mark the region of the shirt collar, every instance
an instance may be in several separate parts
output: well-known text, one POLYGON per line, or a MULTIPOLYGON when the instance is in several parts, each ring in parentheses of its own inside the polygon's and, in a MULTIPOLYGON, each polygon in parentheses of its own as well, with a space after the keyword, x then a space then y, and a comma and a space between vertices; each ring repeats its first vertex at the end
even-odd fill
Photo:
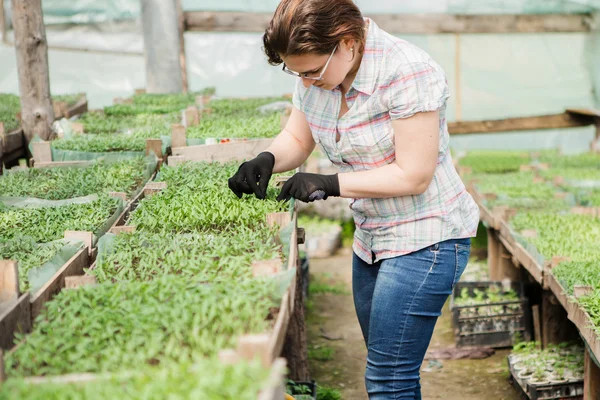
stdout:
POLYGON ((379 68, 384 51, 384 47, 380 29, 370 18, 364 18, 369 24, 366 41, 363 53, 363 57, 355 78, 351 86, 361 92, 369 95, 373 95, 378 78, 379 68))

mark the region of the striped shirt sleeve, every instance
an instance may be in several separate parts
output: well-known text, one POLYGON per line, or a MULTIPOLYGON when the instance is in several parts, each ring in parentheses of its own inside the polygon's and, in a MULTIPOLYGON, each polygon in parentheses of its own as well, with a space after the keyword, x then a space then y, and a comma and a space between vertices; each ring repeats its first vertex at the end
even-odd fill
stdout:
POLYGON ((426 112, 435 111, 441 108, 449 97, 449 90, 445 74, 441 68, 433 66, 425 62, 416 62, 401 66, 389 86, 390 115, 391 119, 408 118, 419 112, 426 112))

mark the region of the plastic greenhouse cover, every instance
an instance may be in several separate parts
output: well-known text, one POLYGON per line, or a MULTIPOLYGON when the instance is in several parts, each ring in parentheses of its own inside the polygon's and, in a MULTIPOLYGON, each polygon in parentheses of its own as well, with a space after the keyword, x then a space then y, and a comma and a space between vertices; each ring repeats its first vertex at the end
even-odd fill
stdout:
MULTIPOLYGON (((63 239, 60 241, 65 241, 67 242, 51 260, 40 266, 33 268, 28 271, 28 279, 31 293, 35 293, 48 282, 57 271, 65 265, 67 261, 71 258, 84 246, 84 242, 73 240, 67 240, 63 239)), ((40 246, 46 246, 49 244, 40 244, 40 246)))
MULTIPOLYGON (((480 13, 525 13, 529 14, 548 13, 566 13, 587 12, 595 8, 600 10, 600 0, 442 0, 422 0, 418 2, 411 0, 388 0, 384 2, 374 2, 366 0, 354 0, 364 13, 467 13, 471 14, 480 13)), ((100 2, 93 0, 43 0, 44 18, 47 24, 62 23, 84 23, 137 18, 141 12, 139 0, 111 0, 100 2)), ((279 0, 229 0, 225 2, 217 0, 182 0, 183 10, 221 11, 273 12, 279 3, 279 0)))
MULTIPOLYGON (((62 200, 48 200, 29 197, 12 197, 4 196, 0 197, 0 203, 7 207, 26 208, 34 208, 57 207, 74 204, 86 204, 98 200, 98 195, 92 194, 93 195, 62 200)), ((107 232, 116 221, 124 209, 125 205, 121 198, 115 198, 117 206, 113 214, 100 226, 93 232, 94 236, 94 243, 107 232)))

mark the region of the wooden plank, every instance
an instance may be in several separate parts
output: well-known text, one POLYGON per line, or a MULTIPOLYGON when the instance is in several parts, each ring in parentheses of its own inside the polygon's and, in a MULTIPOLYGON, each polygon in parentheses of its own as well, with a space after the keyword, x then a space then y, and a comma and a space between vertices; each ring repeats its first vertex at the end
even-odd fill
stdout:
POLYGON ((0 260, 0 302, 8 302, 15 301, 20 295, 19 284, 18 265, 17 261, 11 260, 0 260))
POLYGON ((125 204, 127 201, 127 194, 124 192, 107 192, 108 196, 113 198, 122 200, 125 204))
POLYGON ((513 248, 513 252, 515 257, 519 262, 532 276, 537 283, 543 284, 543 268, 523 247, 520 243, 514 243, 513 248))
POLYGON ((115 226, 110 229, 110 233, 117 235, 123 233, 132 233, 136 231, 136 226, 115 226))
POLYGON ((8 350, 14 346, 14 333, 30 333, 32 326, 31 310, 30 301, 30 295, 28 291, 16 301, 14 301, 8 305, 3 304, 0 308, 0 349, 8 350))
POLYGON ((189 89, 188 88, 188 81, 187 66, 185 48, 185 20, 181 0, 176 0, 175 2, 177 18, 178 22, 178 30, 180 47, 179 52, 179 58, 181 71, 182 83, 182 87, 183 93, 187 93, 189 89))
POLYGON ((3 150, 4 153, 10 153, 17 150, 24 148, 25 144, 25 139, 23 134, 23 130, 20 128, 8 133, 0 134, 2 141, 2 146, 3 146, 0 150, 3 150))
POLYGON ((584 400, 600 400, 600 367, 593 362, 589 349, 586 348, 584 358, 584 400))
POLYGON ((167 188, 167 183, 165 182, 150 182, 145 185, 145 186, 143 190, 145 199, 146 198, 148 198, 152 196, 157 193, 158 193, 167 188))
POLYGON ((497 120, 469 121, 452 122, 448 123, 448 129, 450 134, 469 134, 492 133, 512 131, 542 130, 549 129, 569 128, 594 125, 594 118, 564 112, 566 113, 552 115, 510 118, 497 120))
POLYGON ((53 276, 31 299, 31 316, 32 320, 38 316, 46 302, 50 300, 65 287, 65 277, 83 274, 85 268, 89 267, 89 254, 87 248, 83 248, 77 253, 60 269, 53 276))
POLYGON ((568 318, 572 321, 579 331, 589 347, 594 356, 598 360, 600 360, 600 339, 596 333, 591 319, 588 313, 577 303, 573 302, 568 311, 568 318))
POLYGON ((96 276, 91 275, 83 275, 79 276, 73 276, 65 277, 65 289, 75 289, 84 286, 93 286, 97 284, 96 276))
POLYGON ((198 125, 200 121, 200 116, 198 108, 194 106, 188 106, 183 112, 183 124, 186 128, 198 125))
POLYGON ((133 212, 139 203, 144 197, 144 190, 141 190, 139 194, 130 201, 114 223, 109 230, 110 231, 115 227, 126 225, 127 220, 131 212, 133 212))
POLYGON ((74 105, 66 109, 66 110, 63 116, 66 118, 70 118, 74 116, 82 114, 88 111, 88 102, 87 98, 85 94, 82 94, 82 98, 74 105))
POLYGON ((256 140, 249 140, 244 142, 208 145, 191 146, 174 148, 172 150, 174 156, 184 156, 186 160, 191 161, 225 162, 234 161, 241 161, 253 158, 258 154, 268 148, 272 143, 274 139, 258 139, 256 140))
MULTIPOLYGON (((487 33, 525 33, 548 32, 590 32, 590 14, 554 14, 532 15, 519 14, 493 15, 463 15, 441 14, 372 14, 367 16, 371 18, 383 29, 391 33, 402 34, 434 34, 451 33, 464 34, 487 33)), ((192 11, 184 13, 186 31, 247 32, 264 32, 273 16, 271 13, 225 12, 192 11)))
POLYGON ((95 161, 61 161, 39 162, 36 160, 33 166, 35 168, 44 168, 67 167, 87 167, 93 165, 95 161))
POLYGON ((277 225, 281 228, 285 228, 289 223, 293 222, 293 219, 289 212, 273 212, 275 213, 270 213, 266 215, 266 221, 268 226, 273 226, 277 225))
POLYGON ((32 151, 35 162, 46 163, 52 162, 51 142, 47 141, 36 142, 32 143, 33 150, 32 151))
POLYGON ((544 284, 547 289, 551 291, 565 310, 569 310, 569 301, 568 296, 566 292, 560 283, 552 273, 550 268, 548 265, 544 271, 544 284))
POLYGON ((278 357, 281 353, 286 335, 290 319, 290 291, 288 290, 283 297, 270 340, 269 345, 269 353, 272 359, 278 357))
POLYGON ((262 365, 266 368, 272 364, 271 354, 269 352, 270 334, 249 334, 247 335, 243 335, 238 338, 236 351, 241 358, 245 360, 251 361, 257 358, 261 361, 262 365))
POLYGON ((266 260, 256 261, 252 262, 252 267, 253 277, 268 276, 272 276, 277 274, 282 271, 283 267, 281 259, 274 259, 272 260, 266 260))
POLYGON ((285 398, 285 388, 286 366, 286 360, 282 358, 278 358, 273 362, 269 376, 267 379, 266 387, 259 392, 257 400, 280 400, 285 398))
POLYGON ((150 154, 154 153, 159 160, 162 160, 163 156, 162 149, 162 140, 160 139, 146 139, 146 155, 150 155, 150 154))
POLYGON ((187 146, 186 139, 186 130, 184 124, 173 124, 171 127, 171 145, 172 149, 183 147, 187 146))
POLYGON ((576 115, 580 115, 597 118, 600 118, 600 110, 593 109, 589 108, 567 108, 565 112, 576 115))
POLYGON ((93 248, 94 234, 88 231, 70 231, 68 230, 64 232, 64 239, 71 240, 82 241, 90 254, 93 248))

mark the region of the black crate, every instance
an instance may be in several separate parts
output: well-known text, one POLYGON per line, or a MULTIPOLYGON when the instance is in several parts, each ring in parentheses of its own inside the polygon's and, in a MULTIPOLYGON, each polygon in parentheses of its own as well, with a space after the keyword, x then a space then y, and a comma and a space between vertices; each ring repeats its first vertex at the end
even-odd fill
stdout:
POLYGON ((503 282, 459 282, 455 287, 451 296, 450 309, 452 313, 452 321, 454 334, 457 347, 474 346, 482 346, 496 348, 512 347, 518 340, 525 341, 530 341, 532 337, 531 313, 528 301, 524 296, 524 289, 522 282, 511 282, 510 286, 518 295, 520 299, 516 301, 510 301, 459 306, 455 305, 455 298, 460 296, 462 289, 467 287, 469 294, 473 294, 475 289, 485 290, 494 287, 504 288, 503 282))
POLYGON ((509 361, 510 378, 510 382, 523 400, 583 400, 584 386, 583 380, 558 384, 538 385, 533 385, 527 384, 526 389, 521 385, 515 371, 509 361))
POLYGON ((560 384, 536 385, 528 385, 528 391, 532 400, 561 400, 565 399, 576 400, 583 400, 584 386, 582 381, 577 382, 569 382, 560 384))

